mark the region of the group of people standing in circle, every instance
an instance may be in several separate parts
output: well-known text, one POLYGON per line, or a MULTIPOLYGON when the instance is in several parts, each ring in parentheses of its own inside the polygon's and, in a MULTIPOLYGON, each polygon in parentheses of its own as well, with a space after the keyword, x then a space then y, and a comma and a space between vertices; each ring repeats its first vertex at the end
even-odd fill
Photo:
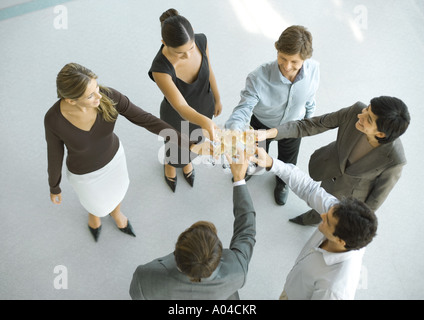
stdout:
MULTIPOLYGON (((212 222, 198 221, 181 234, 172 253, 136 268, 129 288, 132 299, 239 299, 238 290, 245 284, 256 237, 255 210, 245 182, 251 177, 247 172, 248 161, 277 175, 273 197, 278 205, 285 205, 290 190, 307 202, 311 210, 289 221, 303 225, 320 225, 305 246, 288 275, 280 299, 353 299, 358 282, 364 250, 377 233, 377 218, 375 213, 387 197, 400 177, 406 161, 400 137, 407 129, 410 119, 407 107, 400 99, 388 96, 374 97, 369 105, 359 102, 331 113, 315 117, 316 105, 315 95, 319 85, 319 63, 312 59, 312 35, 304 26, 291 26, 282 32, 275 44, 277 59, 260 66, 248 74, 240 101, 225 124, 226 129, 241 130, 248 124, 255 130, 266 130, 266 148, 257 148, 255 158, 242 152, 237 162, 230 163, 233 176, 234 232, 229 248, 224 249, 212 222), (338 129, 337 141, 314 151, 309 164, 309 176, 298 169, 296 164, 302 137, 314 135, 332 129, 338 129), (278 140, 278 158, 268 156, 269 143, 278 140)), ((135 232, 129 220, 120 210, 129 184, 124 147, 113 131, 119 115, 157 135, 163 136, 166 146, 164 180, 174 193, 177 185, 177 168, 182 168, 185 181, 194 186, 195 170, 191 160, 199 154, 210 154, 212 146, 205 138, 192 141, 182 131, 182 124, 188 122, 189 132, 200 128, 212 141, 218 128, 212 119, 222 113, 222 104, 215 75, 210 64, 207 37, 203 34, 195 34, 189 21, 172 8, 160 15, 162 44, 147 73, 164 95, 158 118, 135 105, 123 94, 115 89, 97 84, 97 74, 76 63, 67 63, 57 75, 57 93, 59 99, 46 113, 44 122, 48 156, 48 177, 51 201, 58 205, 62 201, 60 185, 65 146, 67 150, 66 174, 82 205, 89 212, 88 227, 95 240, 99 239, 102 217, 111 215, 122 232, 135 237, 135 232), (179 155, 168 156, 175 149, 180 153, 189 151, 189 160, 179 155), (163 133, 172 130, 178 137, 177 142, 163 133)))

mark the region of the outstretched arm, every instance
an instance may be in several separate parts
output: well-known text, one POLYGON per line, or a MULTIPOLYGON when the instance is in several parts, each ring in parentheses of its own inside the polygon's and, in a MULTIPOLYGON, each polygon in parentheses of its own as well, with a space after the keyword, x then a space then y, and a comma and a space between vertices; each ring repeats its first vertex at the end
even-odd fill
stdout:
POLYGON ((215 75, 212 68, 210 59, 209 54, 209 49, 207 45, 206 48, 206 54, 208 59, 209 65, 209 80, 212 92, 214 96, 215 103, 215 107, 214 116, 216 117, 220 115, 222 111, 222 105, 221 100, 215 75))
POLYGON ((226 129, 237 130, 242 130, 249 122, 251 118, 254 107, 258 104, 259 100, 259 94, 256 88, 255 77, 253 74, 249 74, 246 80, 245 88, 240 93, 241 98, 238 105, 234 108, 232 113, 227 121, 226 120, 225 127, 226 129))
POLYGON ((333 206, 339 202, 337 198, 326 192, 320 185, 320 183, 315 181, 293 164, 287 164, 277 159, 274 159, 269 156, 263 148, 258 148, 258 159, 254 158, 250 159, 257 163, 261 166, 272 172, 282 179, 297 196, 305 201, 308 205, 319 213, 325 213, 333 206))
POLYGON ((117 103, 116 108, 120 114, 136 125, 140 126, 153 133, 160 136, 166 140, 176 144, 182 149, 188 149, 193 152, 190 156, 190 159, 196 158, 196 154, 212 154, 205 142, 204 144, 197 145, 189 141, 189 137, 179 132, 173 127, 167 123, 150 113, 145 111, 131 102, 127 97, 116 90, 112 88, 108 88, 111 90, 112 94, 111 98, 117 103), (172 140, 173 137, 176 137, 175 141, 172 140))
POLYGON ((297 138, 319 134, 329 130, 337 128, 351 120, 356 118, 358 112, 358 108, 354 107, 356 104, 354 106, 341 109, 335 112, 329 113, 323 115, 310 118, 306 118, 302 120, 292 121, 287 122, 275 128, 267 130, 266 135, 266 139, 271 139, 280 140, 286 138, 297 138))
POLYGON ((212 120, 205 116, 199 113, 189 105, 173 81, 170 75, 163 73, 153 72, 152 74, 155 82, 164 95, 171 105, 180 115, 184 119, 199 126, 207 132, 209 136, 207 137, 211 140, 213 140, 214 132, 217 127, 212 120))
POLYGON ((255 243, 256 229, 255 211, 252 200, 246 185, 244 179, 248 165, 248 159, 245 153, 239 150, 239 154, 240 156, 237 162, 231 161, 233 159, 228 159, 230 163, 232 172, 234 177, 233 198, 234 227, 233 234, 229 248, 235 252, 246 273, 247 271, 248 265, 252 256, 255 243))

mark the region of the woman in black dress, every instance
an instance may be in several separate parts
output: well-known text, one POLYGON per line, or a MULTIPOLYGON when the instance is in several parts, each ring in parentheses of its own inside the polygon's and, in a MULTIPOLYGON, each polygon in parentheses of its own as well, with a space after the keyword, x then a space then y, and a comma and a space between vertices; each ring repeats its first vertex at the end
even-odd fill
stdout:
MULTIPOLYGON (((165 96, 161 104, 160 111, 160 118, 181 132, 182 130, 186 134, 190 134, 196 129, 202 128, 206 137, 213 140, 216 125, 211 119, 221 114, 222 106, 214 74, 210 65, 206 36, 202 34, 194 34, 192 27, 188 20, 182 16, 174 9, 169 9, 161 15, 160 19, 162 28, 162 45, 153 62, 148 74, 157 85, 165 96)), ((171 158, 168 152, 165 162, 164 172, 166 182, 175 193, 177 179, 176 168, 183 168, 184 177, 192 187, 194 180, 194 169, 190 160, 173 154, 171 158)), ((194 139, 201 138, 195 135, 194 139)))

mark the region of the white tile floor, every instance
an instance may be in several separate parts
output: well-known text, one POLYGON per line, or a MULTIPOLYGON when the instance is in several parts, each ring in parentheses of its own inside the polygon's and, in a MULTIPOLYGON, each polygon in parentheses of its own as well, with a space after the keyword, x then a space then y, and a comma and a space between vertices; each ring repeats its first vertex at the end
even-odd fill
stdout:
MULTIPOLYGON (((344 0, 237 0, 119 1, 105 0, 45 1, 49 6, 35 0, 28 11, 24 1, 6 0, 0 7, 0 137, 0 204, 1 212, 0 235, 0 299, 129 299, 128 288, 135 266, 171 252, 177 237, 185 228, 200 219, 214 221, 224 244, 228 245, 232 231, 231 178, 216 167, 196 166, 195 188, 191 189, 180 174, 176 194, 172 193, 163 180, 162 167, 158 161, 158 149, 162 144, 155 136, 123 119, 118 120, 116 132, 125 146, 131 182, 123 207, 137 233, 137 238, 131 238, 118 231, 110 218, 103 219, 103 228, 99 243, 94 243, 87 229, 87 217, 65 177, 62 182, 63 202, 59 207, 50 203, 46 169, 46 146, 44 138, 43 118, 46 111, 56 100, 55 77, 62 66, 72 61, 85 65, 98 74, 100 83, 119 89, 138 105, 158 116, 162 94, 146 74, 161 43, 159 17, 167 8, 174 7, 190 20, 196 31, 208 35, 211 59, 224 105, 223 113, 215 122, 223 124, 237 103, 247 73, 262 63, 275 59, 274 41, 286 26, 297 24, 307 26, 314 36, 314 58, 321 63, 321 83, 317 97, 317 115, 350 105, 359 100, 367 103, 373 96, 390 95, 403 99, 410 108, 413 123, 402 138, 408 160, 401 179, 379 211, 379 233, 365 254, 363 275, 356 299, 424 299, 424 260, 421 245, 424 241, 422 229, 424 218, 419 205, 423 175, 419 159, 424 151, 420 140, 424 132, 419 122, 422 117, 424 55, 424 6, 422 0, 374 0, 370 1, 344 0), (68 289, 54 289, 55 269, 60 264, 68 270, 68 289), (64 12, 66 8, 67 20, 59 20, 64 12), (57 29, 67 23, 67 29, 57 29)), ((314 229, 290 224, 287 219, 307 210, 307 206, 291 193, 287 206, 279 207, 273 201, 274 177, 269 174, 252 178, 248 183, 257 212, 257 243, 251 263, 247 284, 240 292, 241 299, 277 299, 294 260, 314 229)), ((336 132, 303 139, 298 165, 305 171, 310 154, 317 148, 333 140, 336 132)), ((277 152, 273 144, 270 153, 277 152)))

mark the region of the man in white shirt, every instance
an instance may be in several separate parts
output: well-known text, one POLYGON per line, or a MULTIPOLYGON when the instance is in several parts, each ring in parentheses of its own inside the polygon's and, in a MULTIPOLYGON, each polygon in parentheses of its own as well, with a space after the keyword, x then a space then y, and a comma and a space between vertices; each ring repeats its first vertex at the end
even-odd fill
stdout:
MULTIPOLYGON (((312 59, 312 35, 304 26, 289 26, 281 35, 275 45, 277 52, 277 59, 259 66, 247 76, 245 88, 241 92, 241 98, 239 104, 234 108, 233 112, 225 124, 226 129, 243 131, 249 123, 256 130, 273 128, 289 121, 299 120, 312 117, 316 106, 315 95, 318 88, 320 75, 318 62, 312 59)), ((278 159, 288 163, 296 164, 300 146, 301 138, 282 139, 278 141, 278 159)), ((277 204, 284 205, 287 200, 289 189, 283 181, 276 176, 276 186, 274 190, 274 197, 277 204)), ((272 140, 266 140, 266 147, 267 152, 272 140)))
POLYGON ((320 183, 313 180, 294 165, 285 163, 277 159, 272 158, 261 147, 258 151, 258 159, 254 160, 261 166, 280 177, 297 196, 306 201, 308 205, 321 214, 322 222, 306 244, 297 258, 294 266, 287 276, 283 292, 280 299, 310 300, 315 299, 354 299, 357 286, 359 281, 363 255, 366 247, 372 240, 376 234, 377 226, 377 218, 372 210, 363 202, 351 197, 339 200, 320 187, 320 183))

